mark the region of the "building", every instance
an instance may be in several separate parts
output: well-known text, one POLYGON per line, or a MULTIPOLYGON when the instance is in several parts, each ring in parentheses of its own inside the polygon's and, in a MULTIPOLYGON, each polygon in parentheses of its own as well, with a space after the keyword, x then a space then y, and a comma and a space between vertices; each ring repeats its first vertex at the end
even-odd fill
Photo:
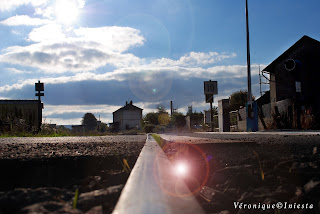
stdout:
POLYGON ((141 128, 141 124, 140 124, 142 117, 142 113, 143 109, 140 108, 134 105, 133 105, 132 101, 128 102, 130 103, 126 102, 126 105, 114 112, 113 113, 113 122, 112 124, 113 130, 117 130, 121 131, 134 128, 141 128))
MULTIPOLYGON (((39 116, 38 112, 39 102, 38 100, 0 100, 0 131, 9 131, 13 130, 20 131, 34 131, 38 129, 39 121, 38 116, 39 116)), ((42 112, 42 109, 39 110, 42 112)))
POLYGON ((294 125, 296 120, 296 127, 292 128, 301 128, 301 117, 306 114, 315 115, 320 113, 320 94, 318 93, 320 90, 320 73, 318 60, 320 59, 320 42, 307 36, 304 36, 282 54, 264 69, 262 70, 270 75, 270 101, 271 115, 273 116, 280 117, 279 112, 287 112, 287 119, 293 123, 294 125))
POLYGON ((203 113, 199 112, 201 113, 191 113, 190 115, 188 111, 188 115, 184 118, 186 118, 186 126, 189 130, 192 129, 197 129, 201 128, 203 123, 204 123, 204 117, 203 113))
POLYGON ((84 126, 85 125, 72 125, 71 128, 72 126, 72 131, 77 132, 84 132, 85 131, 84 126))

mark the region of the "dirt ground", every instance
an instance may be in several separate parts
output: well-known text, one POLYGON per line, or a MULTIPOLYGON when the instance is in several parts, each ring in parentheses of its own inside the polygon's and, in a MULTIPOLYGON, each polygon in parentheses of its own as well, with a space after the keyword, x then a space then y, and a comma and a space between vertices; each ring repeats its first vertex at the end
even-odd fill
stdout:
POLYGON ((175 160, 184 158, 188 159, 191 166, 191 176, 186 178, 186 182, 191 190, 201 187, 200 192, 196 195, 199 201, 207 213, 237 213, 237 214, 248 213, 320 213, 320 156, 319 152, 320 140, 320 135, 289 135, 284 134, 280 135, 256 134, 249 135, 241 134, 216 134, 190 134, 182 133, 183 136, 173 135, 162 135, 167 141, 167 155, 175 160), (260 209, 248 209, 248 205, 253 206, 253 204, 259 205, 260 202, 260 209), (269 205, 275 205, 275 209, 264 207, 263 210, 262 204, 269 205), (183 150, 181 145, 188 145, 189 149, 183 150), (190 137, 182 137, 187 135, 190 137), (241 209, 239 207, 242 202, 241 209))
POLYGON ((46 138, 4 138, 0 139, 0 167, 1 171, 0 182, 0 214, 11 213, 111 213, 120 195, 121 191, 138 156, 145 143, 146 135, 138 135, 136 136, 114 136, 92 137, 68 137, 46 138), (77 188, 79 193, 76 209, 73 209, 74 199, 77 188), (131 169, 124 170, 124 159, 128 164, 131 169))
MULTIPOLYGON (((230 134, 220 134, 216 135, 183 133, 182 135, 171 135, 167 138, 165 152, 174 162, 178 158, 187 159, 191 166, 190 176, 184 179, 192 191, 199 188, 197 198, 207 213, 233 214, 252 213, 320 213, 319 205, 320 197, 320 150, 320 135, 230 134), (294 208, 268 209, 248 209, 248 204, 276 204, 280 202, 288 207, 291 203, 294 208)), ((145 143, 146 135, 136 136, 76 137, 46 138, 8 138, 0 139, 0 168, 2 172, 0 178, 0 214, 9 213, 111 213, 120 195, 122 189, 129 175, 124 169, 123 160, 127 161, 131 169, 145 143), (76 210, 72 208, 77 188, 80 194, 77 201, 76 210)))

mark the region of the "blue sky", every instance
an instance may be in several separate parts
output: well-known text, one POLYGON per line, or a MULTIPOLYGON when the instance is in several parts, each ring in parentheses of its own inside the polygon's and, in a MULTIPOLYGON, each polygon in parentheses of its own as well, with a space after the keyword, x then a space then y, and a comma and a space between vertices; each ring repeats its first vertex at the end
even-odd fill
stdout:
MULTIPOLYGON (((33 0, 7 1, 0 1, 0 73, 0 99, 34 99, 34 83, 40 80, 45 83, 45 96, 43 100, 45 107, 43 113, 45 122, 60 124, 80 124, 81 118, 86 112, 92 112, 104 122, 112 122, 112 112, 124 105, 126 101, 132 100, 135 105, 144 109, 144 114, 155 110, 156 104, 163 104, 168 110, 172 99, 175 107, 184 114, 189 104, 198 112, 210 108, 204 101, 203 82, 210 79, 218 81, 219 94, 215 96, 215 106, 219 99, 227 98, 232 93, 241 89, 246 89, 246 49, 245 18, 245 0, 155 0, 151 1, 141 0, 33 0)), ((320 2, 316 0, 287 0, 275 1, 249 0, 249 15, 252 81, 253 92, 256 97, 260 97, 258 73, 258 65, 262 69, 275 59, 304 35, 320 40, 320 2)))

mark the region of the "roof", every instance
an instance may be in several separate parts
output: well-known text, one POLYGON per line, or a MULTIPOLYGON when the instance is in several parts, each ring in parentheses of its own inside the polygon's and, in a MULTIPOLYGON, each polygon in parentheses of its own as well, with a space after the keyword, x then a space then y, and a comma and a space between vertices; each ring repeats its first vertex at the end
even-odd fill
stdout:
POLYGON ((37 100, 0 100, 0 104, 32 104, 40 102, 37 100))
POLYGON ((265 68, 264 67, 263 71, 271 73, 273 73, 275 69, 275 66, 279 64, 282 61, 287 58, 288 55, 296 50, 304 44, 308 43, 313 45, 316 47, 320 48, 320 42, 312 38, 305 35, 299 40, 283 53, 276 59, 270 64, 265 68))
POLYGON ((144 110, 132 104, 132 100, 130 103, 125 103, 127 104, 114 112, 112 113, 118 112, 116 111, 121 111, 125 110, 129 111, 136 110, 142 110, 140 111, 144 110))

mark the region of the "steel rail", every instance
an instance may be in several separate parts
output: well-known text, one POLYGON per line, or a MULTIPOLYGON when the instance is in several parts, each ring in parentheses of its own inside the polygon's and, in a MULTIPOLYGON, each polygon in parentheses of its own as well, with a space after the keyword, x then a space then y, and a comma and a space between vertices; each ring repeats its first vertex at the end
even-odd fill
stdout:
POLYGON ((183 179, 174 174, 174 167, 161 148, 155 140, 148 133, 146 142, 129 177, 112 214, 124 214, 128 213, 143 214, 177 214, 182 213, 186 214, 190 213, 204 213, 203 209, 188 188, 183 179))

